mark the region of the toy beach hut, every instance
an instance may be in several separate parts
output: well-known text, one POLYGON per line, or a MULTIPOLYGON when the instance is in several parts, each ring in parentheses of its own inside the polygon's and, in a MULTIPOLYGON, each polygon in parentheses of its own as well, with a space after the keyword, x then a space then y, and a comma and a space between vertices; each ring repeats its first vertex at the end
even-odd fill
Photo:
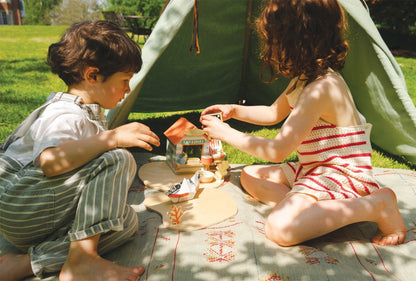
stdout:
POLYGON ((205 134, 193 124, 185 118, 181 116, 172 126, 167 129, 164 133, 167 138, 166 157, 166 161, 168 165, 176 174, 187 173, 193 173, 202 168, 203 168, 201 161, 203 155, 210 156, 210 142, 205 134))

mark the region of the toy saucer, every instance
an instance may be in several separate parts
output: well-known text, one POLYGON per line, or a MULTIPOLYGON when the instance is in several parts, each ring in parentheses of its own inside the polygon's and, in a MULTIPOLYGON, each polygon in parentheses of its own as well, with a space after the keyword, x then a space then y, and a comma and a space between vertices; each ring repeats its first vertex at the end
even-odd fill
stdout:
MULTIPOLYGON (((161 161, 159 162, 153 162, 147 163, 140 167, 138 175, 145 185, 149 187, 157 190, 166 192, 174 185, 181 182, 185 178, 190 178, 195 174, 175 174, 169 167, 165 161, 161 161)), ((200 188, 216 188, 220 186, 224 181, 224 179, 215 178, 215 181, 208 183, 200 183, 200 188)))
POLYGON ((190 200, 178 203, 172 203, 171 199, 163 192, 159 192, 149 195, 144 201, 144 205, 149 209, 159 213, 162 217, 163 225, 168 228, 183 231, 191 231, 196 230, 216 224, 225 220, 237 213, 237 206, 233 198, 226 192, 220 189, 209 189, 205 188, 199 190, 194 198, 190 200))

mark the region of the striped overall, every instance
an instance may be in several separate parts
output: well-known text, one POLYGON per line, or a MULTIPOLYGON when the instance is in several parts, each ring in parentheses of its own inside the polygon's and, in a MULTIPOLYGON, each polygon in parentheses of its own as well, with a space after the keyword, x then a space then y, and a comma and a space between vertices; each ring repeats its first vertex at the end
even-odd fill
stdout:
MULTIPOLYGON (((20 162, 4 153, 0 153, 0 232, 6 239, 23 252, 29 252, 33 273, 40 278, 46 274, 60 271, 66 259, 70 242, 101 234, 98 249, 100 255, 121 245, 132 238, 136 234, 138 227, 137 215, 133 209, 126 204, 128 190, 135 176, 137 167, 134 159, 130 152, 124 149, 115 149, 104 153, 99 157, 79 168, 68 173, 49 178, 44 175, 40 167, 35 166, 32 161, 24 167, 20 162)), ((92 116, 91 108, 83 107, 92 116)))
POLYGON ((371 161, 371 146, 369 138, 371 126, 370 124, 350 127, 337 127, 322 120, 320 120, 313 129, 310 135, 301 144, 297 149, 298 153, 299 162, 292 162, 280 164, 292 188, 291 192, 297 192, 310 195, 318 200, 355 198, 367 195, 379 189, 379 187, 373 176, 371 161))
MULTIPOLYGON (((365 123, 365 119, 361 125, 346 127, 338 127, 320 119, 306 138, 297 149, 299 161, 280 164, 288 180, 291 187, 291 192, 303 193, 311 196, 318 200, 325 200, 354 198, 367 195, 379 189, 379 187, 373 176, 371 160, 372 149, 370 139, 371 124, 365 123)), ((298 99, 307 81, 304 81, 303 84, 287 94, 288 101, 292 110, 295 107, 298 99)))

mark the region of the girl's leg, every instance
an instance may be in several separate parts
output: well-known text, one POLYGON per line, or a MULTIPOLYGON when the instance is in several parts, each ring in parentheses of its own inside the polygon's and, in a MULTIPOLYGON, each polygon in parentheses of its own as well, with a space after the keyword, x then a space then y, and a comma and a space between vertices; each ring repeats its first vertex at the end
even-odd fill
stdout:
POLYGON ((242 170, 240 180, 242 186, 251 196, 267 205, 273 207, 280 203, 289 191, 290 191, 289 184, 283 171, 278 165, 255 165, 251 166, 247 166, 242 170))
POLYGON ((395 195, 391 189, 383 188, 367 196, 358 198, 339 200, 331 200, 317 201, 312 197, 302 194, 293 194, 289 196, 273 209, 267 220, 265 228, 266 235, 269 239, 282 246, 288 246, 297 244, 323 235, 350 224, 363 221, 371 221, 377 223, 379 230, 375 237, 372 238, 372 242, 382 245, 401 244, 404 240, 406 232, 406 228, 402 218, 399 212, 395 195))

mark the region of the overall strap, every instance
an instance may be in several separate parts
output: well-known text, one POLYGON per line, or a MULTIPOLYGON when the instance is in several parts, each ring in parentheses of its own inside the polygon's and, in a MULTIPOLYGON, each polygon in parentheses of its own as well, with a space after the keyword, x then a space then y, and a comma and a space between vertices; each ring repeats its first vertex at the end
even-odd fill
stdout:
POLYGON ((0 151, 5 151, 9 145, 18 139, 25 135, 25 134, 33 123, 40 115, 43 110, 49 105, 54 102, 61 100, 71 102, 73 102, 78 105, 81 106, 83 103, 81 98, 77 96, 61 92, 56 93, 51 93, 48 97, 46 102, 31 113, 14 131, 0 146, 0 151))

